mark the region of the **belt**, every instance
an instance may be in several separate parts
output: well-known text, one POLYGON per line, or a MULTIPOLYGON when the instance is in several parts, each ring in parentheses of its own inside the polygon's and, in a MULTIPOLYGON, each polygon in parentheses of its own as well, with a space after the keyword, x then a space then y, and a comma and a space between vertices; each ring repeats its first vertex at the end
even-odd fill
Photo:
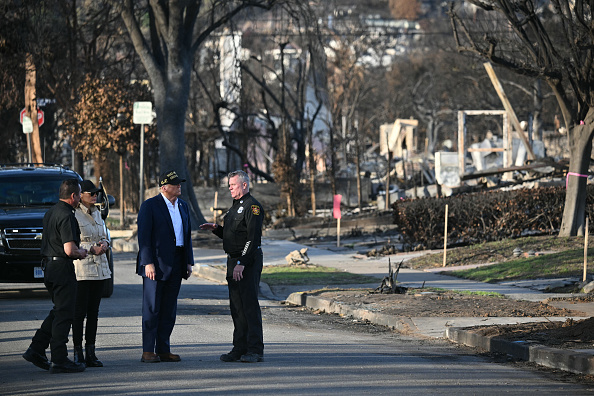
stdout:
MULTIPOLYGON (((243 257, 243 255, 242 254, 236 255, 227 254, 227 257, 231 259, 234 259, 243 257)), ((261 246, 259 246, 255 249, 257 250, 261 249, 261 246)))
POLYGON ((54 256, 47 256, 49 257, 45 257, 45 260, 49 262, 50 261, 69 261, 73 259, 71 259, 66 257, 54 256))

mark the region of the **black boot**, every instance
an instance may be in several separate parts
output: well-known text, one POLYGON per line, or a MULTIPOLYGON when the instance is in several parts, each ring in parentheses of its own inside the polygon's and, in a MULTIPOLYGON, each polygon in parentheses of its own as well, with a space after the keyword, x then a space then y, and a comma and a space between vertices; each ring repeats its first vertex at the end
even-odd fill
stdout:
POLYGON ((85 347, 86 357, 86 366, 89 367, 103 367, 103 363, 97 359, 97 358, 95 354, 95 345, 88 345, 85 347))
POLYGON ((85 358, 83 354, 82 346, 74 346, 74 357, 73 359, 75 363, 80 363, 84 364, 85 362, 85 358))

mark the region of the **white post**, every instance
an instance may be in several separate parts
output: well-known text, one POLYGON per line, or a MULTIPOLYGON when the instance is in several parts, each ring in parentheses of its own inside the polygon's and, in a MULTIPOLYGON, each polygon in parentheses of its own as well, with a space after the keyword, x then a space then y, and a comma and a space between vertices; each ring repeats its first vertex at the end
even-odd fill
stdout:
POLYGON ((448 224, 448 206, 446 203, 445 210, 445 216, 444 235, 444 240, 443 259, 443 267, 447 266, 446 265, 447 244, 448 224))
POLYGON ((218 206, 218 191, 215 191, 214 199, 213 214, 213 223, 217 224, 218 206))
POLYGON ((139 179, 140 177, 139 184, 139 206, 141 205, 144 200, 144 188, 143 181, 144 147, 144 135, 145 125, 141 123, 140 142, 140 162, 139 179))
POLYGON ((589 231, 588 233, 589 223, 589 219, 590 218, 586 217, 585 231, 584 236, 585 240, 584 247, 584 254, 583 275, 583 281, 585 282, 587 279, 587 261, 588 241, 588 237, 589 231))

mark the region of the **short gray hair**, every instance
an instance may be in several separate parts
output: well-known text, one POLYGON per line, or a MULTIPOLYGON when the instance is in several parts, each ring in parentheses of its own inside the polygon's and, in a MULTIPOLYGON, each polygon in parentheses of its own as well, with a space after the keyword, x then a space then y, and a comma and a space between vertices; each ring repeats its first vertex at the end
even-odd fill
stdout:
POLYGON ((249 186, 249 177, 246 172, 245 172, 241 170, 237 170, 232 172, 231 171, 228 175, 228 177, 229 181, 232 177, 238 176, 241 182, 244 183, 244 182, 247 183, 248 188, 249 186))

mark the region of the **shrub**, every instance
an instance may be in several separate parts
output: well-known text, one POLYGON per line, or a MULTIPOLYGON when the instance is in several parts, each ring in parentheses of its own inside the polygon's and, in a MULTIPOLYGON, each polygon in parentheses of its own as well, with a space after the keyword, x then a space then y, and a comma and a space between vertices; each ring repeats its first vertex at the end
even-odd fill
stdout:
MULTIPOLYGON (((537 235, 558 233, 562 219, 565 196, 565 187, 542 187, 540 188, 503 191, 481 192, 442 198, 426 198, 396 201, 392 206, 395 224, 397 224, 405 242, 418 248, 435 249, 443 247, 445 208, 448 204, 448 246, 464 245, 519 237, 532 234, 537 235)), ((587 205, 589 216, 594 202, 594 186, 588 186, 587 205)))

